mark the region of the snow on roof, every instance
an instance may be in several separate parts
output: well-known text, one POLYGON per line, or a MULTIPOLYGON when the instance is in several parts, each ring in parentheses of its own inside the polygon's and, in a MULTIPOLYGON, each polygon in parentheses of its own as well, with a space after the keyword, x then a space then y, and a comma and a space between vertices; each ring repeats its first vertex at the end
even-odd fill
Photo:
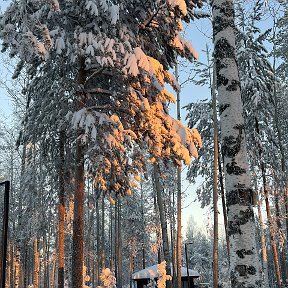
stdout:
MULTIPOLYGON (((137 279, 151 279, 158 278, 158 276, 157 265, 152 265, 154 266, 151 266, 139 271, 132 274, 132 279, 136 280, 137 279)), ((192 277, 198 277, 200 276, 198 272, 194 270, 189 269, 189 276, 192 277)), ((187 275, 187 269, 186 267, 182 267, 181 269, 181 273, 182 277, 186 277, 187 275)))

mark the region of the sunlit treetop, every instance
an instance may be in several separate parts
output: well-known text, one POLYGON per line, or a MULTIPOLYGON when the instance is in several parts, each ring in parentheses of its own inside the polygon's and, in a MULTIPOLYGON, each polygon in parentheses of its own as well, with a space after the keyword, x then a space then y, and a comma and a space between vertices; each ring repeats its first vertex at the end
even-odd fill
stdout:
POLYGON ((110 2, 105 0, 75 1, 55 1, 13 1, 1 19, 1 38, 3 42, 3 51, 8 51, 10 56, 20 59, 14 75, 16 77, 23 70, 30 75, 31 81, 25 90, 31 100, 26 119, 24 138, 28 138, 37 131, 36 139, 43 139, 43 130, 52 134, 66 127, 68 131, 80 128, 82 132, 81 139, 86 148, 88 169, 94 176, 101 189, 126 194, 130 194, 138 173, 146 168, 143 153, 146 149, 150 154, 152 162, 161 160, 168 161, 172 159, 176 165, 181 165, 181 161, 189 164, 192 156, 197 157, 197 146, 201 146, 201 139, 196 129, 187 129, 178 121, 169 116, 167 110, 168 103, 175 101, 173 95, 164 89, 165 83, 170 84, 176 92, 180 87, 172 74, 168 71, 176 62, 177 54, 191 61, 196 58, 197 54, 190 43, 181 36, 182 21, 190 21, 193 17, 193 9, 197 6, 201 7, 201 1, 168 0, 154 1, 127 0, 110 2), (81 65, 84 65, 85 79, 81 84, 77 79, 81 65), (59 102, 65 103, 59 112, 59 102))

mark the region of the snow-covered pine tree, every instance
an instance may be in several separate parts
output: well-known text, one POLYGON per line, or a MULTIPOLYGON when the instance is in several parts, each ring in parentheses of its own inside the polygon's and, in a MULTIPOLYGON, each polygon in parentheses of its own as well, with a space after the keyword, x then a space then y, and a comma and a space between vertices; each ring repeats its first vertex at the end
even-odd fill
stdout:
POLYGON ((230 261, 231 281, 232 287, 261 287, 259 263, 258 255, 256 247, 254 214, 252 206, 253 192, 251 187, 245 135, 244 130, 244 122, 242 111, 240 84, 236 59, 235 40, 234 8, 233 1, 212 0, 213 25, 214 45, 214 55, 216 66, 217 87, 219 98, 220 124, 221 128, 222 148, 222 152, 224 160, 225 185, 227 198, 228 220, 228 232, 230 243, 230 261))
MULTIPOLYGON (((64 98, 65 105, 70 103, 70 112, 67 116, 68 121, 77 132, 75 166, 75 195, 74 216, 73 287, 82 287, 83 247, 84 155, 87 154, 87 163, 89 171, 94 174, 97 185, 101 190, 112 191, 123 195, 130 194, 134 176, 142 169, 142 158, 138 145, 146 147, 155 158, 174 159, 177 164, 183 159, 187 165, 190 161, 190 157, 196 154, 195 144, 200 144, 199 136, 195 130, 186 129, 166 113, 164 102, 174 101, 173 96, 164 89, 164 82, 170 83, 177 90, 177 83, 167 69, 174 65, 177 54, 191 60, 197 56, 194 49, 180 34, 182 27, 182 20, 189 21, 193 16, 193 8, 202 1, 147 1, 143 3, 136 1, 123 1, 114 3, 93 0, 68 2, 55 0, 48 2, 40 1, 24 2, 13 1, 1 19, 1 35, 4 50, 8 49, 11 57, 18 56, 20 60, 18 70, 24 65, 33 82, 38 82, 39 89, 30 94, 32 105, 28 117, 42 116, 42 121, 35 121, 32 129, 42 132, 38 136, 42 136, 45 130, 48 143, 51 139, 48 132, 58 130, 66 111, 57 109, 57 105, 64 98), (64 93, 59 93, 59 86, 64 93), (52 95, 52 102, 47 95, 52 95)), ((32 89, 30 84, 27 90, 32 89)), ((27 134, 32 133, 30 128, 27 134)))
POLYGON ((288 25, 288 5, 287 1, 283 0, 278 0, 278 1, 281 6, 282 13, 282 17, 277 21, 277 25, 279 29, 277 32, 276 46, 275 53, 278 57, 282 59, 281 63, 278 68, 277 75, 281 74, 283 78, 287 80, 288 76, 288 69, 287 65, 288 61, 288 39, 287 35, 288 33, 287 29, 288 25))
MULTIPOLYGON (((201 203, 201 208, 211 204, 213 185, 213 163, 211 155, 213 155, 213 129, 212 106, 212 100, 205 99, 195 103, 190 103, 185 107, 188 112, 186 118, 188 121, 188 127, 194 127, 201 131, 201 136, 203 140, 203 149, 199 150, 198 157, 188 168, 187 179, 193 183, 195 183, 198 176, 202 176, 203 180, 196 191, 198 199, 201 203)), ((213 63, 211 59, 209 49, 207 44, 205 52, 207 56, 207 63, 203 63, 199 61, 195 62, 193 69, 196 77, 193 77, 193 82, 195 85, 208 86, 212 92, 212 69, 213 63)))

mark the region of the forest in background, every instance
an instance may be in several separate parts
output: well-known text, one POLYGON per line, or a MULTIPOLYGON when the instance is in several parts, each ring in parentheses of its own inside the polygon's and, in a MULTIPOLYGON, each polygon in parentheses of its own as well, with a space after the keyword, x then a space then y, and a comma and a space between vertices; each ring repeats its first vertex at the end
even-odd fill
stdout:
MULTIPOLYGON (((214 46, 217 39, 217 17, 208 4, 201 1, 166 1, 168 9, 159 1, 148 1, 144 4, 134 1, 126 1, 122 6, 108 1, 84 1, 77 4, 54 1, 13 2, 1 18, 2 51, 5 55, 5 67, 11 71, 12 81, 1 81, 13 104, 13 123, 2 122, 0 128, 1 137, 0 174, 11 181, 8 254, 6 280, 6 287, 95 287, 101 285, 101 271, 108 266, 115 275, 117 287, 130 287, 132 273, 164 260, 172 264, 174 281, 166 284, 179 287, 178 267, 186 266, 185 243, 188 251, 188 266, 200 273, 199 282, 235 288, 247 275, 261 275, 261 281, 244 281, 241 287, 287 287, 287 237, 288 230, 287 219, 288 208, 287 197, 287 56, 288 4, 284 1, 234 1, 235 17, 235 55, 238 65, 242 104, 234 104, 240 113, 243 105, 243 124, 235 126, 241 133, 235 139, 223 137, 227 125, 221 115, 231 104, 223 104, 221 88, 226 85, 221 73, 220 57, 233 57, 228 53, 212 51, 212 34, 208 45, 203 41, 204 59, 197 60, 196 52, 184 38, 190 26, 210 16, 214 34, 214 46), (191 219, 186 232, 181 234, 181 212, 184 193, 181 189, 181 167, 188 165, 187 179, 197 187, 196 195, 202 207, 211 207, 215 221, 209 236, 195 228, 191 219), (194 101, 184 107, 188 129, 179 121, 181 92, 190 87, 192 96, 194 85, 206 86, 210 99, 194 101), (249 165, 249 189, 240 184, 230 191, 229 175, 239 179, 245 173, 234 154, 245 141, 249 165), (244 228, 234 228, 245 224, 243 215, 253 222, 254 232, 249 228, 247 234, 256 236, 255 247, 250 250, 237 248, 233 242, 237 233, 245 235, 244 228), (219 239, 216 228, 219 212, 224 218, 226 237, 219 239), (235 255, 242 259, 253 254, 255 267, 237 264, 234 270, 235 255), (237 199, 252 208, 234 215, 237 199), (176 120, 169 115, 170 102, 178 103, 176 120), (168 91, 165 82, 174 88, 177 99, 168 91), (183 33, 181 21, 192 20, 183 33), (189 65, 179 60, 180 56, 191 61, 189 65), (241 136, 244 124, 246 138, 241 136), (225 159, 233 153, 231 162, 225 159), (231 219, 237 220, 237 226, 231 219)), ((237 81, 231 80, 231 86, 226 91, 236 91, 237 81)), ((233 24, 224 22, 220 26, 225 28, 233 24)))

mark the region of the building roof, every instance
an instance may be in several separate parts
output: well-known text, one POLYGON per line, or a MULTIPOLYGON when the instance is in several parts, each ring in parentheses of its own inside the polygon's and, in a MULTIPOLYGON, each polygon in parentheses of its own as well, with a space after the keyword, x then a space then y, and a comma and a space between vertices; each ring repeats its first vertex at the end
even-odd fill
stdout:
MULTIPOLYGON (((151 279, 158 278, 157 265, 152 265, 154 266, 151 266, 139 271, 132 274, 132 279, 136 280, 139 279, 151 279)), ((189 269, 189 277, 191 277, 196 278, 200 276, 198 272, 194 270, 189 269)), ((186 267, 182 267, 181 269, 181 273, 182 277, 187 277, 187 269, 186 267)))

